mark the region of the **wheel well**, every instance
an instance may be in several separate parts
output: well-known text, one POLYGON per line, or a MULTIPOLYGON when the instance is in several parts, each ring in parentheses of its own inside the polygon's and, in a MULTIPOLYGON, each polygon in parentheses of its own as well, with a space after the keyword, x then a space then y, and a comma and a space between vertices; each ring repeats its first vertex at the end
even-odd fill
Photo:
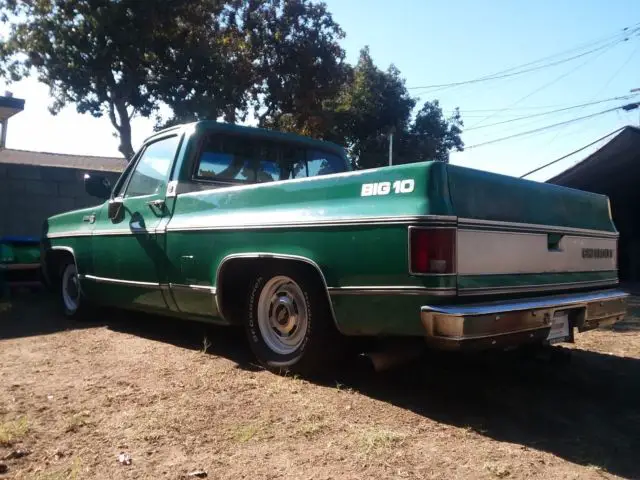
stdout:
POLYGON ((216 299, 219 312, 227 321, 238 324, 242 322, 242 316, 245 309, 251 283, 260 270, 285 264, 296 268, 306 278, 316 282, 325 293, 335 324, 335 317, 325 281, 319 267, 304 260, 295 258, 245 257, 238 257, 224 261, 217 274, 216 291, 216 299))
POLYGON ((62 272, 61 270, 62 266, 70 261, 75 262, 74 254, 67 250, 52 249, 47 252, 45 259, 46 277, 50 288, 57 289, 59 285, 62 272))

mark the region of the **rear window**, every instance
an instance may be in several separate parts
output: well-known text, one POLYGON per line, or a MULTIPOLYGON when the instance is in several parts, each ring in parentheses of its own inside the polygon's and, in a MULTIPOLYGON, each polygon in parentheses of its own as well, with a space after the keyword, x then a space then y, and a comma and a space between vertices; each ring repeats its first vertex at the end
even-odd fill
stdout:
POLYGON ((254 140, 238 136, 211 135, 205 141, 198 160, 195 175, 196 179, 229 183, 260 183, 323 175, 346 171, 345 160, 340 156, 320 150, 309 150, 293 145, 258 139, 254 140))
POLYGON ((308 176, 312 177, 330 174, 346 170, 345 169, 344 159, 336 155, 318 150, 309 150, 307 156, 308 176))

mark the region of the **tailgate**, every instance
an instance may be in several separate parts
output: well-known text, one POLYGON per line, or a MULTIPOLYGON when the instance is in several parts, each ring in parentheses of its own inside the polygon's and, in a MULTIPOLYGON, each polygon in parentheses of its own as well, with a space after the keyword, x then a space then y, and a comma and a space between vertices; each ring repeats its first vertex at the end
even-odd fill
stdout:
POLYGON ((599 288, 617 284, 617 234, 611 218, 608 199, 604 196, 544 183, 535 182, 449 165, 447 170, 452 207, 458 219, 457 254, 458 290, 461 295, 482 295, 495 293, 552 292, 583 288, 599 288))

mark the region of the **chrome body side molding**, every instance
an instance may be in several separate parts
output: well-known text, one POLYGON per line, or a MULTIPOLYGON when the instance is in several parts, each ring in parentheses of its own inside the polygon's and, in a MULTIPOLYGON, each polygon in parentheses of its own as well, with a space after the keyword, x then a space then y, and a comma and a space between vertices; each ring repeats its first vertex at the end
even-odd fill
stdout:
POLYGON ((435 287, 429 288, 425 287, 405 286, 343 286, 341 287, 329 287, 328 290, 331 295, 412 295, 435 296, 455 296, 456 292, 456 287, 435 287))
POLYGON ((603 287, 614 287, 618 285, 618 279, 614 280, 603 280, 587 281, 564 283, 557 283, 533 285, 512 286, 468 288, 458 288, 458 296, 492 295, 518 293, 528 293, 552 291, 578 289, 582 288, 603 287))
POLYGON ((93 281, 99 283, 115 284, 117 285, 132 286, 150 288, 154 288, 161 289, 161 283, 127 280, 110 278, 102 277, 91 275, 79 275, 80 280, 86 280, 93 281))

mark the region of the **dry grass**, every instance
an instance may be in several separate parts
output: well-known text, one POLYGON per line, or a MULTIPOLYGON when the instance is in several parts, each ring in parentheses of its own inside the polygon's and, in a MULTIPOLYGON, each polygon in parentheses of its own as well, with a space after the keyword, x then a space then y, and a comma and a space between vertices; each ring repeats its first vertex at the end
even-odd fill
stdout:
POLYGON ((360 447, 366 455, 373 453, 379 454, 382 450, 392 449, 390 448, 401 446, 408 436, 406 434, 382 428, 372 427, 360 432, 359 437, 360 447))
POLYGON ((24 416, 12 421, 7 421, 0 423, 0 446, 10 446, 24 437, 29 432, 29 424, 27 418, 24 416))
POLYGON ((640 478, 640 465, 635 460, 640 449, 640 416, 637 404, 640 392, 640 332, 633 317, 624 327, 578 335, 571 365, 519 363, 507 355, 483 358, 445 355, 425 358, 385 374, 373 375, 357 365, 336 372, 332 378, 314 382, 296 376, 279 377, 257 368, 241 333, 155 317, 108 317, 87 325, 72 324, 52 314, 50 304, 29 300, 16 302, 0 322, 0 459, 17 449, 29 449, 30 455, 6 461, 11 479, 48 480, 96 478, 153 479, 187 478, 188 472, 202 469, 215 479, 350 479, 381 478, 566 479, 640 478), (120 452, 131 454, 132 464, 124 467, 115 460, 120 452))

